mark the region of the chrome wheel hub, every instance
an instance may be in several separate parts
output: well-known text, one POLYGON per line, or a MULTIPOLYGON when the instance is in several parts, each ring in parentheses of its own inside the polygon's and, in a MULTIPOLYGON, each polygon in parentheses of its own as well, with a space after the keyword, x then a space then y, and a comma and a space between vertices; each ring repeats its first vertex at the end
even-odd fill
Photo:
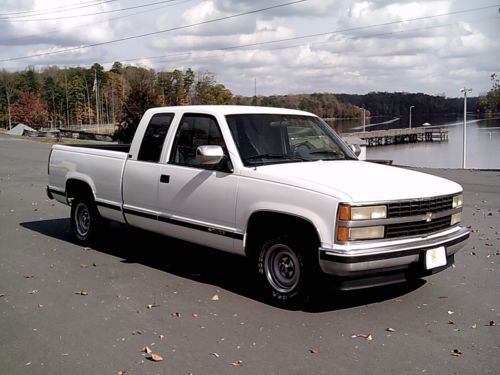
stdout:
POLYGON ((76 229, 79 235, 84 236, 88 234, 90 227, 91 222, 90 217, 90 213, 87 205, 82 203, 78 203, 77 207, 75 209, 75 219, 76 229))

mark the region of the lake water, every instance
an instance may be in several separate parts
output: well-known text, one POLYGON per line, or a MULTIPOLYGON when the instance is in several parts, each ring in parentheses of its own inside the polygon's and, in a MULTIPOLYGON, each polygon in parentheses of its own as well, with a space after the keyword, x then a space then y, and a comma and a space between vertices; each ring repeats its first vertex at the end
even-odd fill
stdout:
MULTIPOLYGON (((409 144, 392 145, 367 148, 367 159, 374 159, 393 160, 393 164, 420 167, 445 168, 462 168, 463 132, 463 116, 455 116, 427 119, 412 118, 412 126, 418 126, 427 121, 433 126, 447 126, 449 130, 449 140, 444 142, 425 142, 409 144)), ((500 169, 500 117, 492 118, 480 118, 473 115, 468 115, 467 122, 467 154, 466 167, 477 169, 500 169)), ((397 120, 386 118, 370 118, 371 124, 367 123, 366 131, 375 130, 408 127, 408 118, 401 118, 397 120)), ((330 123, 335 130, 345 134, 351 131, 362 131, 362 125, 359 120, 338 120, 330 123)))

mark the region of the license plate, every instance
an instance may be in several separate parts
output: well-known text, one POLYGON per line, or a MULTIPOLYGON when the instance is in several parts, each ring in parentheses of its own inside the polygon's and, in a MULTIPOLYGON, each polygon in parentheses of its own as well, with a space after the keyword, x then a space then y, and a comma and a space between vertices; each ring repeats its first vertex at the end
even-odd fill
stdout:
POLYGON ((425 252, 425 265, 427 270, 439 267, 444 266, 447 264, 446 253, 445 247, 437 247, 439 248, 430 249, 425 252))

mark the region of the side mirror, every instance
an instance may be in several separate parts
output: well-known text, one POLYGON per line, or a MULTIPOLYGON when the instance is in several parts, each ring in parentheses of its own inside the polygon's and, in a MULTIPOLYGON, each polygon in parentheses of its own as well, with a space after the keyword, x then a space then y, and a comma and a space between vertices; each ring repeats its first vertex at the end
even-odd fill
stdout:
POLYGON ((360 155, 361 151, 361 147, 359 145, 355 144, 351 144, 350 147, 352 151, 353 151, 357 158, 360 155))
POLYGON ((224 153, 222 147, 218 145, 205 145, 199 146, 196 150, 196 159, 200 164, 205 165, 213 165, 217 164, 221 161, 224 156, 224 153))

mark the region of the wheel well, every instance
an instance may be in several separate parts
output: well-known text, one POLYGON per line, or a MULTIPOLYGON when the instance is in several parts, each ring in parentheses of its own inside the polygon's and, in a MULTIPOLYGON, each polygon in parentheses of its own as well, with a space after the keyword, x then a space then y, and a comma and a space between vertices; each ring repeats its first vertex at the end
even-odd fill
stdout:
POLYGON ((66 195, 69 202, 77 196, 82 197, 94 198, 92 190, 87 183, 80 180, 71 179, 66 182, 66 195))
POLYGON ((261 240, 268 238, 273 235, 277 235, 289 233, 300 234, 301 238, 309 238, 315 245, 319 246, 320 240, 318 232, 314 225, 309 221, 303 218, 287 214, 268 211, 260 211, 251 215, 247 226, 245 251, 247 255, 251 255, 251 252, 255 250, 256 246, 261 240))

